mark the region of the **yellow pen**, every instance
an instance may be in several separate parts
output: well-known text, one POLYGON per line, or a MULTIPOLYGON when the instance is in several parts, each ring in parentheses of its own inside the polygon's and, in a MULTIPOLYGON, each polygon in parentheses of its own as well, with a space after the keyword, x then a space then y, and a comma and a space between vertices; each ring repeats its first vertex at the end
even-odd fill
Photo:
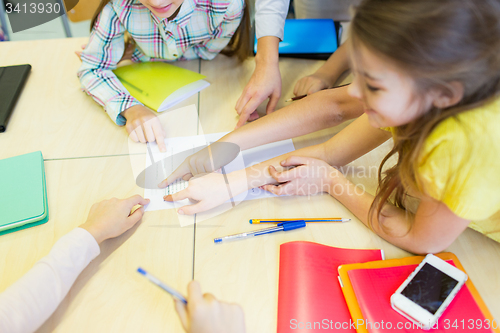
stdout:
MULTIPOLYGON (((299 220, 303 220, 307 223, 334 223, 336 222, 341 223, 348 222, 352 219, 344 218, 316 218, 306 219, 302 218, 299 220)), ((271 223, 278 223, 286 221, 295 221, 299 219, 296 219, 289 218, 287 219, 275 219, 271 220, 259 219, 250 219, 249 222, 250 224, 271 223)))

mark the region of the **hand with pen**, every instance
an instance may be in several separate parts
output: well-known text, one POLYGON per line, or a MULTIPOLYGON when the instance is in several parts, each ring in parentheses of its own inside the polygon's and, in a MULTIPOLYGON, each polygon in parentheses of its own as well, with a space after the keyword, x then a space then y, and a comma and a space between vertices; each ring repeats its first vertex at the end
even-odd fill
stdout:
POLYGON ((324 89, 327 89, 333 87, 335 80, 332 84, 329 73, 325 73, 318 70, 318 71, 310 75, 304 77, 297 81, 297 83, 295 84, 293 92, 295 96, 300 96, 309 95, 324 89))
POLYGON ((348 61, 349 55, 349 50, 344 44, 339 47, 319 69, 314 73, 304 77, 299 80, 294 87, 294 91, 293 92, 295 96, 307 96, 324 89, 328 89, 334 87, 336 82, 343 73, 349 69, 349 65, 348 61))
POLYGON ((175 300, 175 306, 181 322, 186 332, 191 333, 245 333, 244 313, 241 307, 237 305, 219 301, 211 294, 206 293, 202 295, 200 284, 195 281, 191 281, 188 286, 188 290, 187 305, 178 300, 175 300))

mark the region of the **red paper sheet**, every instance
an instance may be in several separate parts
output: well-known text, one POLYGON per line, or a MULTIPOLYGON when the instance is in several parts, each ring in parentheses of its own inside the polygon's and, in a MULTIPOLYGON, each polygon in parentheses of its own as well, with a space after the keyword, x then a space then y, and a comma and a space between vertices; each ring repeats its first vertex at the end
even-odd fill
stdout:
MULTIPOLYGON (((411 322, 391 308, 390 297, 418 265, 407 265, 394 267, 367 269, 355 269, 348 272, 349 277, 364 318, 366 327, 370 333, 395 332, 425 332, 429 333, 454 332, 492 332, 492 330, 483 328, 488 324, 485 317, 472 296, 468 288, 464 285, 438 321, 436 329, 426 331, 415 326, 412 327, 411 322)), ((452 265, 452 261, 447 261, 452 265)))
POLYGON ((338 266, 353 263, 359 263, 384 259, 381 250, 346 249, 331 247, 315 243, 299 241, 286 243, 280 246, 279 288, 278 301, 278 333, 303 331, 310 332, 322 332, 336 328, 343 332, 356 332, 352 327, 350 314, 338 281, 338 266))

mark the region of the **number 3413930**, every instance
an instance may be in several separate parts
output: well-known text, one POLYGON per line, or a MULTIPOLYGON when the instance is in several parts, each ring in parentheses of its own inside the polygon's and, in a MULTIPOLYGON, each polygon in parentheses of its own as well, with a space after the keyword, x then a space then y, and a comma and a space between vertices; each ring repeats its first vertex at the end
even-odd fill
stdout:
POLYGON ((39 14, 48 14, 55 13, 57 14, 61 12, 61 7, 59 3, 26 3, 20 4, 18 3, 14 5, 11 3, 6 3, 5 10, 7 14, 15 13, 34 14, 38 13, 39 14))

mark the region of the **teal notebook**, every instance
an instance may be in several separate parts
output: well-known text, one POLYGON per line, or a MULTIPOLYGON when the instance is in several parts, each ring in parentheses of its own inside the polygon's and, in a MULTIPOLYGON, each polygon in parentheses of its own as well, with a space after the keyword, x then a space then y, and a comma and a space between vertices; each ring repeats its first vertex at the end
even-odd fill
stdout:
POLYGON ((0 201, 4 207, 0 216, 0 235, 28 228, 34 226, 42 224, 47 222, 49 217, 44 164, 42 152, 36 152, 0 160, 0 195, 0 201))

